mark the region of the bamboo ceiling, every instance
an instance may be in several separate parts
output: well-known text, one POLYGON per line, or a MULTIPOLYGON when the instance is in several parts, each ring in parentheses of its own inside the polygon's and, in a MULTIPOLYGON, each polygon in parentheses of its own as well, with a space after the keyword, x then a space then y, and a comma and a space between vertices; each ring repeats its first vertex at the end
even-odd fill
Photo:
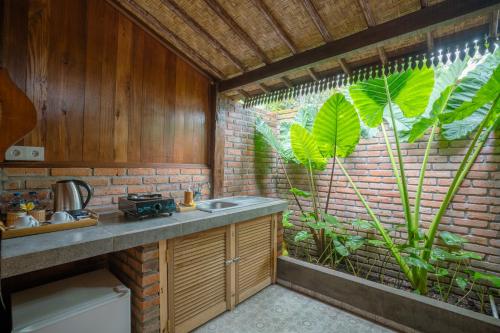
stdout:
MULTIPOLYGON (((418 11, 439 4, 445 0, 231 0, 108 0, 146 26, 216 81, 226 80, 315 48, 418 11)), ((495 36, 498 23, 498 7, 448 24, 439 25, 430 30, 418 32, 381 43, 374 47, 350 51, 346 56, 328 59, 304 68, 288 71, 282 75, 266 78, 226 92, 227 96, 246 97, 291 86, 306 81, 317 80, 326 75, 338 72, 349 73, 352 69, 363 65, 386 61, 404 54, 430 49, 439 43, 461 34, 465 36, 490 34, 495 36)))

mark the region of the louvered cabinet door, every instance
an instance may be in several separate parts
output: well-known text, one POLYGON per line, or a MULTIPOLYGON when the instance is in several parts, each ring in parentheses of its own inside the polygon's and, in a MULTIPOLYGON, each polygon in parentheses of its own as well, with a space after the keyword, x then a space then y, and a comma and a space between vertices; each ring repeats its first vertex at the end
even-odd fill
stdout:
POLYGON ((226 296, 226 249, 229 241, 226 227, 204 232, 179 238, 169 241, 168 245, 169 257, 167 266, 174 269, 167 269, 169 277, 169 286, 173 286, 168 293, 169 298, 169 319, 173 321, 169 326, 177 333, 188 332, 223 312, 227 309, 226 296))
POLYGON ((274 237, 274 216, 267 216, 258 219, 237 224, 235 232, 236 268, 235 281, 236 279, 236 305, 264 288, 274 282, 274 262, 275 258, 273 241, 274 237))

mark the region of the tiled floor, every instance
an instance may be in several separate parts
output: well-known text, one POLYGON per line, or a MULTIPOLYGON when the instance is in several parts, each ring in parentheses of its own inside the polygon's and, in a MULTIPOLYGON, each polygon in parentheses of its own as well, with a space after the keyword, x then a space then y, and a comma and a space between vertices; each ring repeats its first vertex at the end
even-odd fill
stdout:
POLYGON ((331 333, 335 332, 348 333, 352 332, 369 333, 387 333, 393 331, 339 309, 280 286, 274 285, 265 289, 236 307, 234 311, 225 313, 194 331, 198 333, 286 333, 326 332, 331 333))

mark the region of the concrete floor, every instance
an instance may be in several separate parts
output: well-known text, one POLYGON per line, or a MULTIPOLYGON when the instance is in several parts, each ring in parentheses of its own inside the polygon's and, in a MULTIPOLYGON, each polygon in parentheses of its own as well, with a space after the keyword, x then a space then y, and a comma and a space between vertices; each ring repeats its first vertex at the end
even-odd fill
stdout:
POLYGON ((234 311, 224 313, 193 332, 202 333, 275 333, 336 332, 348 333, 352 332, 369 333, 385 333, 393 331, 334 307, 278 285, 272 285, 255 295, 236 307, 234 311))

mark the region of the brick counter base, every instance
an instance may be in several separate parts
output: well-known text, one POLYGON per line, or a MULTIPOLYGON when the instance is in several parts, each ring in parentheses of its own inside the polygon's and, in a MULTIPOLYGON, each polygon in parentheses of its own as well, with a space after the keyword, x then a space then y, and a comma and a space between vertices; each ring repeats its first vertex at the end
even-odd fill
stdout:
POLYGON ((158 243, 150 244, 133 248, 110 254, 109 257, 109 268, 127 287, 131 289, 131 318, 132 332, 143 333, 160 332, 160 286, 159 263, 159 254, 158 243))

